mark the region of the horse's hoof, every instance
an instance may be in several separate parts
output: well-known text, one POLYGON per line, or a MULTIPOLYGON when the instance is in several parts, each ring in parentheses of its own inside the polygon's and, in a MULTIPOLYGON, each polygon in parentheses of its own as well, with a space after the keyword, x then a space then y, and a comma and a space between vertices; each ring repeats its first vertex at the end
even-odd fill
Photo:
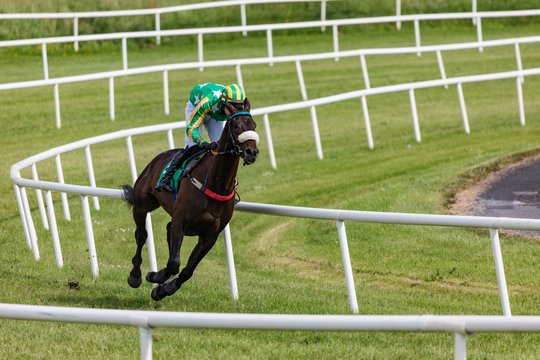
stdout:
POLYGON ((165 297, 164 290, 163 286, 159 286, 154 288, 153 288, 151 292, 151 298, 156 301, 159 301, 165 297), (160 292, 162 293, 160 297, 160 292))
POLYGON ((128 284, 133 288, 139 288, 142 283, 142 278, 140 277, 135 277, 130 274, 127 279, 128 284))
POLYGON ((153 279, 157 273, 158 272, 148 272, 145 277, 147 281, 151 283, 155 283, 155 281, 153 281, 153 279))

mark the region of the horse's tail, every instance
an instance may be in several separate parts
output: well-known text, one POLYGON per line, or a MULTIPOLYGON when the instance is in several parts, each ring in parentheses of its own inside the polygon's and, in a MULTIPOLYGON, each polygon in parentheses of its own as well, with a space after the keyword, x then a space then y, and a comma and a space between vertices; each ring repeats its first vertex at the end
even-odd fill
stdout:
POLYGON ((127 203, 130 208, 132 208, 134 204, 133 189, 133 187, 127 184, 121 186, 123 191, 122 194, 121 198, 127 203))

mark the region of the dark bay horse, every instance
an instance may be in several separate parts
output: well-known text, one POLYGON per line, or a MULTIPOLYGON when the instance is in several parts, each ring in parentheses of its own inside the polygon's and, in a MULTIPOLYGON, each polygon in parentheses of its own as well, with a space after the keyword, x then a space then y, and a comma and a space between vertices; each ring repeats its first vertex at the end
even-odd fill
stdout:
POLYGON ((192 275, 195 268, 214 245, 220 233, 229 222, 233 213, 235 202, 234 195, 236 178, 240 156, 247 165, 254 163, 258 155, 256 125, 250 113, 250 104, 246 98, 243 111, 239 111, 227 101, 223 105, 223 109, 228 118, 215 151, 207 153, 190 175, 182 180, 178 186, 177 199, 173 203, 173 194, 169 192, 158 192, 154 189, 164 167, 172 158, 176 150, 165 151, 154 158, 146 167, 137 179, 133 188, 128 185, 123 185, 123 198, 132 208, 133 217, 136 224, 135 236, 137 249, 132 261, 133 267, 128 277, 128 282, 131 287, 138 288, 142 282, 140 266, 142 262, 141 252, 147 238, 145 223, 147 213, 161 207, 173 218, 167 225, 167 239, 169 250, 169 257, 166 267, 157 272, 150 272, 145 276, 148 282, 161 284, 152 290, 151 297, 157 301, 176 292, 192 275), (180 251, 183 239, 186 236, 198 236, 198 242, 192 251, 188 261, 177 278, 172 279, 180 270, 180 251))

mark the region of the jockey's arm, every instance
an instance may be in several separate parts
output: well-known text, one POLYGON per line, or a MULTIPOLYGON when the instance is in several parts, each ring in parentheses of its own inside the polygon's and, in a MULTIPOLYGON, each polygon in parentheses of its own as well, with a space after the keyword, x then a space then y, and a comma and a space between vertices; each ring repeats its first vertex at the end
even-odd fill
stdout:
POLYGON ((200 148, 205 141, 201 135, 198 130, 199 127, 208 113, 211 109, 211 106, 208 106, 209 100, 207 97, 204 97, 194 109, 191 114, 188 120, 188 123, 186 127, 186 133, 190 140, 194 141, 200 148))

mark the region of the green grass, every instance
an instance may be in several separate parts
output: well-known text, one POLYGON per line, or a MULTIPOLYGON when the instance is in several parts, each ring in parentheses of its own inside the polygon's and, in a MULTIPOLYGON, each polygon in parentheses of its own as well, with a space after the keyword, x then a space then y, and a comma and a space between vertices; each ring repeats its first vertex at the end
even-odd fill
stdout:
MULTIPOLYGON (((117 200, 100 199, 101 211, 91 210, 101 276, 94 280, 90 273, 80 198, 69 195, 72 222, 63 221, 59 194, 53 194, 64 258, 64 269, 56 268, 50 234, 41 227, 34 190, 28 190, 42 258, 36 263, 27 248, 8 171, 15 162, 55 146, 122 129, 181 120, 185 98, 192 85, 204 81, 227 83, 237 80, 233 68, 170 72, 171 116, 163 115, 161 73, 116 79, 116 121, 108 120, 108 81, 98 81, 60 86, 62 129, 54 128, 53 89, 42 88, 2 92, 0 118, 3 176, 0 180, 0 302, 102 308, 206 312, 350 314, 335 222, 283 218, 235 212, 231 225, 240 297, 236 302, 230 298, 224 251, 220 240, 178 293, 157 303, 150 299, 151 284, 145 283, 135 291, 125 283, 135 248, 132 218, 125 204, 117 200), (79 281, 80 289, 69 289, 68 282, 79 281)), ((523 86, 527 125, 520 126, 514 80, 464 85, 471 135, 464 134, 456 87, 416 91, 422 143, 415 142, 407 92, 367 98, 376 149, 367 148, 360 100, 317 107, 324 154, 322 162, 316 155, 308 110, 270 115, 278 168, 270 168, 265 138, 261 136, 261 156, 254 165, 239 169, 240 193, 244 201, 355 210, 443 214, 451 193, 478 164, 491 164, 508 157, 536 151, 540 128, 539 79, 527 78, 523 86)), ((346 223, 360 314, 502 314, 488 231, 456 228, 346 223)), ((453 334, 290 332, 156 329, 152 334, 155 359, 178 356, 202 359, 362 358, 447 359, 453 354, 453 334)), ((137 328, 6 320, 0 320, 1 358, 84 358, 133 359, 139 355, 137 328)), ((539 315, 540 309, 539 245, 538 240, 501 236, 501 243, 513 315, 539 315)), ((246 89, 254 108, 302 100, 293 63, 242 67, 246 89)), ((358 58, 303 63, 308 96, 312 98, 358 89, 364 86, 358 58)), ((438 69, 435 57, 427 54, 419 58, 415 55, 367 57, 371 84, 376 86, 437 78, 438 69)), ((471 359, 534 359, 540 351, 539 334, 478 334, 468 338, 468 354, 471 359)), ((51 52, 49 62, 51 77, 121 68, 120 51, 106 46, 75 53, 60 50, 51 52)), ((516 61, 511 47, 443 54, 448 77, 514 69, 516 61)), ((131 181, 125 142, 120 140, 91 147, 98 186, 112 188, 131 181)), ((196 59, 195 43, 170 41, 158 48, 143 47, 130 49, 130 67, 196 59)), ((342 49, 413 44, 413 30, 374 29, 345 32, 339 42, 342 49)), ((40 54, 2 52, 0 83, 42 77, 40 54)), ((331 51, 331 34, 309 33, 275 37, 275 55, 331 51)), ((223 41, 205 41, 205 58, 264 56, 267 46, 263 37, 234 38, 235 51, 223 55, 223 41)), ((474 40, 474 30, 468 25, 422 29, 426 44, 474 40)), ((153 134, 133 138, 139 172, 158 152, 167 147, 166 137, 153 134)), ((61 156, 67 183, 88 184, 83 150, 61 156)), ((169 219, 161 209, 153 215, 158 262, 161 267, 166 263, 165 226, 169 219)), ((536 24, 504 28, 484 25, 485 38, 528 35, 540 28, 536 24)), ((524 67, 538 66, 540 47, 531 44, 522 48, 524 67)), ((38 164, 40 180, 56 180, 53 160, 38 164)), ((186 238, 181 255, 184 264, 196 239, 186 238)), ((174 138, 179 145, 184 135, 177 131, 174 138)), ((264 133, 263 121, 258 118, 260 135, 264 133)), ((146 258, 142 270, 149 270, 146 258)))

